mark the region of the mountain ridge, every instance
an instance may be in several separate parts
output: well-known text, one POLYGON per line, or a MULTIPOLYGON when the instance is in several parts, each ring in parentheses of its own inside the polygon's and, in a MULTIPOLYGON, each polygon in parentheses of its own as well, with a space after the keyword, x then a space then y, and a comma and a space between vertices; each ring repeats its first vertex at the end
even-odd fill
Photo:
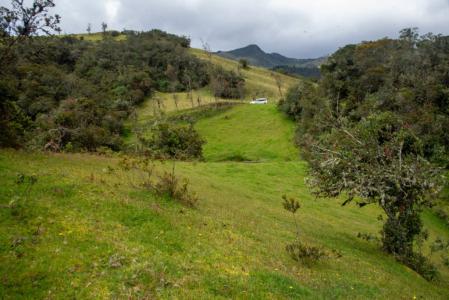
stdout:
POLYGON ((327 57, 300 59, 287 57, 281 54, 275 52, 271 53, 268 53, 263 50, 256 44, 250 44, 250 45, 240 48, 228 51, 219 51, 215 53, 222 57, 235 60, 239 60, 243 59, 247 60, 250 65, 258 66, 285 72, 286 73, 290 73, 307 77, 319 77, 319 66, 326 61, 327 57))

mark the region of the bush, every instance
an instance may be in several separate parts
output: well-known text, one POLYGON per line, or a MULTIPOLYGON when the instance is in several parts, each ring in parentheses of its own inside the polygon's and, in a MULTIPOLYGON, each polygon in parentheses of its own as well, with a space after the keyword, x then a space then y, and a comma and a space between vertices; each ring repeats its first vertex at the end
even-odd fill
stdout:
MULTIPOLYGON (((134 158, 125 156, 119 163, 119 167, 126 172, 135 171, 140 174, 142 180, 138 185, 142 186, 147 190, 161 197, 167 197, 189 207, 195 207, 198 201, 198 198, 194 192, 190 191, 189 186, 189 182, 187 179, 183 179, 176 175, 175 170, 175 161, 173 161, 173 166, 171 172, 164 171, 160 176, 156 171, 154 160, 150 157, 136 157, 134 158)), ((133 177, 129 177, 129 183, 134 187, 136 187, 135 183, 140 181, 133 177)), ((128 175, 132 175, 132 173, 128 173, 128 175)))
POLYGON ((300 262, 306 265, 310 265, 315 263, 323 258, 328 257, 328 255, 325 251, 318 247, 314 246, 308 245, 299 241, 295 241, 295 242, 287 245, 286 250, 288 253, 295 261, 300 262))
POLYGON ((240 99, 244 97, 244 93, 245 81, 243 78, 232 71, 227 71, 220 67, 215 67, 212 72, 211 81, 211 86, 213 93, 215 97, 219 97, 227 99, 240 99))
POLYGON ((156 126, 152 130, 152 136, 149 140, 141 139, 142 141, 156 158, 185 160, 192 159, 202 159, 202 146, 206 143, 192 126, 183 126, 164 123, 156 126))
POLYGON ((189 207, 195 207, 198 201, 197 195, 189 190, 189 181, 186 179, 181 180, 175 173, 173 169, 173 172, 164 172, 163 175, 159 176, 159 182, 154 186, 155 192, 161 196, 166 196, 183 204, 189 207))
POLYGON ((249 64, 247 60, 245 59, 240 59, 239 62, 240 67, 242 67, 244 69, 249 69, 249 64))
POLYGON ((438 278, 439 274, 438 269, 432 264, 428 258, 419 253, 414 253, 407 257, 400 257, 397 259, 415 271, 419 274, 425 279, 429 281, 432 281, 438 278))

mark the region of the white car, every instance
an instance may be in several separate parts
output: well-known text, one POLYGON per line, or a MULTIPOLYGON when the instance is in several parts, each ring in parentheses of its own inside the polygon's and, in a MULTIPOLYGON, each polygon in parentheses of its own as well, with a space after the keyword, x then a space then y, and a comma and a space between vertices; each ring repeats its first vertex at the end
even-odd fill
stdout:
POLYGON ((258 98, 260 99, 256 99, 250 102, 250 104, 268 104, 268 99, 266 98, 258 98))

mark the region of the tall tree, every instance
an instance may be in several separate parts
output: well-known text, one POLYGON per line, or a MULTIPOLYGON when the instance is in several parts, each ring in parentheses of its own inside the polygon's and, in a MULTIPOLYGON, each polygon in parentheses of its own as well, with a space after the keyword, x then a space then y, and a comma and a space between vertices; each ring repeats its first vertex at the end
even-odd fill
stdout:
POLYGON ((89 22, 86 30, 89 35, 91 34, 92 29, 91 22, 90 24, 89 22))
POLYGON ((101 26, 103 34, 105 35, 108 27, 107 23, 103 22, 102 22, 101 26))
POLYGON ((31 36, 43 34, 51 35, 54 32, 61 32, 59 25, 61 19, 58 14, 52 15, 48 12, 51 8, 55 7, 54 0, 34 0, 30 7, 27 7, 23 0, 12 0, 11 3, 10 8, 4 7, 0 7, 0 37, 1 41, 0 46, 0 61, 3 65, 5 61, 11 53, 12 47, 22 40, 31 36))
POLYGON ((12 0, 9 8, 5 7, 0 7, 0 105, 0 130, 1 134, 0 139, 0 146, 12 146, 16 147, 20 144, 19 140, 23 136, 25 128, 28 127, 29 121, 25 114, 14 101, 16 97, 16 91, 14 81, 10 74, 15 67, 16 58, 14 49, 19 43, 35 35, 46 34, 50 34, 61 31, 59 26, 60 18, 58 14, 52 15, 48 11, 55 6, 54 0, 34 0, 29 8, 27 7, 23 0, 12 0))

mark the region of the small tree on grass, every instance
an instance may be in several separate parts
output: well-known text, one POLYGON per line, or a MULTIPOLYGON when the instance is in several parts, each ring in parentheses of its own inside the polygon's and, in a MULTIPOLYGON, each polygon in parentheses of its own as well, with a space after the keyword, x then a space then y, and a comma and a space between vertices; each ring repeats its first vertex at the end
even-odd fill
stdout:
POLYGON ((294 220, 295 225, 296 229, 296 239, 291 243, 287 244, 286 249, 287 252, 293 260, 297 261, 309 266, 318 261, 324 257, 328 257, 328 255, 325 251, 318 247, 309 245, 300 240, 300 231, 298 222, 296 216, 297 211, 301 208, 300 203, 295 198, 284 196, 282 197, 283 201, 283 205, 284 209, 291 213, 294 220))
POLYGON ((172 95, 174 102, 177 112, 179 109, 178 104, 179 98, 178 100, 178 96, 177 94, 173 94, 173 97, 172 95))
POLYGON ((107 29, 108 27, 107 23, 103 22, 102 22, 101 26, 103 35, 106 35, 107 29))
POLYGON ((370 204, 378 204, 387 216, 381 232, 383 249, 428 279, 433 279, 436 275, 435 269, 421 254, 414 251, 414 243, 421 232, 423 227, 420 214, 422 208, 431 204, 439 191, 441 177, 439 169, 435 167, 423 158, 423 144, 412 132, 407 125, 402 123, 393 113, 383 113, 368 118, 351 127, 346 128, 343 124, 322 136, 320 140, 307 147, 311 165, 311 176, 310 183, 314 189, 315 194, 320 197, 335 197, 343 195, 347 198, 343 205, 354 201, 361 207, 370 204))
POLYGON ((249 68, 249 64, 247 60, 245 59, 240 59, 239 62, 239 66, 244 69, 248 69, 249 68))
MULTIPOLYGON (((187 206, 194 207, 198 200, 197 196, 189 188, 189 181, 186 179, 181 179, 176 173, 176 162, 179 160, 193 160, 202 158, 202 147, 205 142, 195 130, 193 126, 180 126, 167 123, 156 123, 151 130, 151 139, 146 139, 142 137, 140 141, 144 146, 147 156, 164 162, 171 162, 172 166, 171 171, 165 171, 162 175, 158 175, 158 180, 155 184, 150 181, 154 170, 153 166, 148 170, 146 166, 142 170, 149 174, 145 186, 151 190, 162 196, 166 196, 179 202, 187 206)), ((125 161, 123 165, 128 166, 129 162, 125 161)))
POLYGON ((282 86, 283 88, 283 82, 281 74, 272 72, 271 75, 274 79, 281 99, 283 99, 282 86))

